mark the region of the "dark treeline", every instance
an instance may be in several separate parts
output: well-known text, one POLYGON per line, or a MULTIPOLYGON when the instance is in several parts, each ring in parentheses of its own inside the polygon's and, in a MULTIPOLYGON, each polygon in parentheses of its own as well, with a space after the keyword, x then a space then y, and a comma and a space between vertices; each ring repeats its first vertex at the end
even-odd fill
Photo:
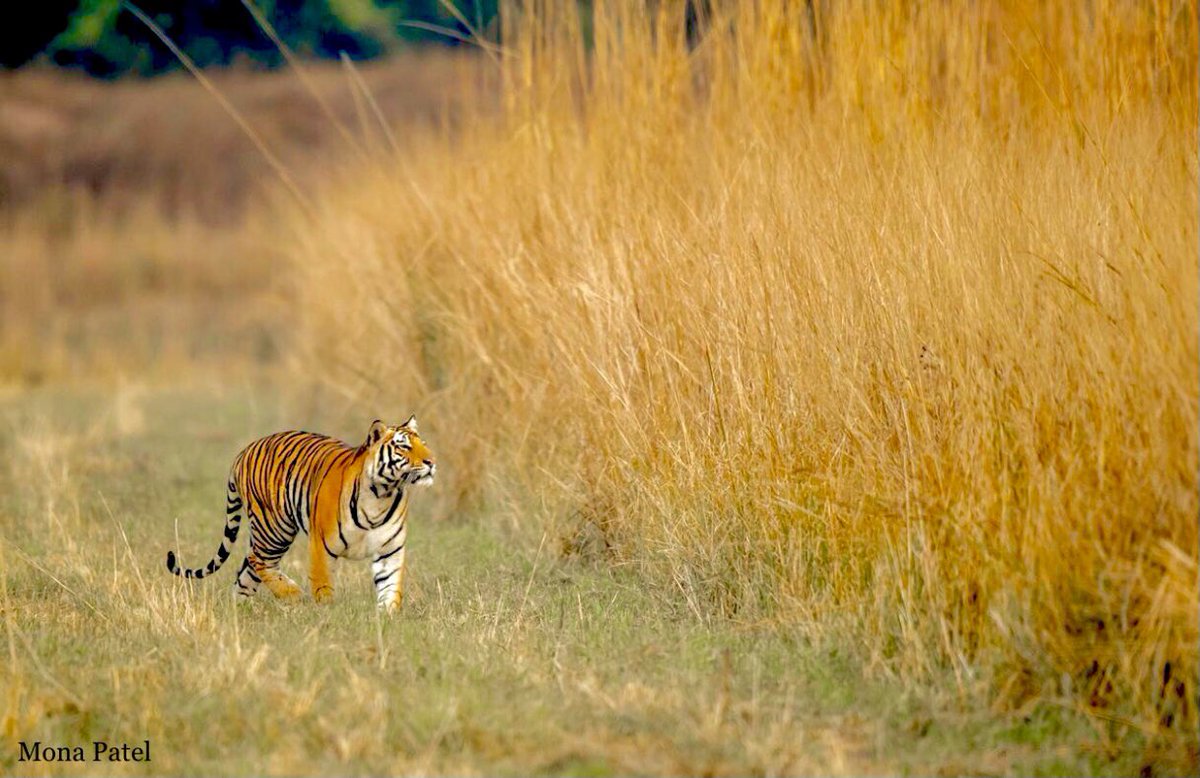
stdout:
MULTIPOLYGON (((255 4, 291 49, 310 57, 337 57, 342 51, 356 59, 372 58, 398 46, 414 43, 459 44, 459 37, 470 37, 470 29, 485 35, 492 34, 499 0, 455 0, 453 8, 441 0, 256 0, 255 4)), ((107 78, 128 74, 151 75, 180 67, 176 59, 155 35, 118 0, 23 0, 0 28, 0 68, 17 68, 32 63, 47 63, 107 78)), ((247 62, 266 67, 279 66, 282 55, 239 0, 134 0, 134 4, 152 18, 201 67, 247 62)))

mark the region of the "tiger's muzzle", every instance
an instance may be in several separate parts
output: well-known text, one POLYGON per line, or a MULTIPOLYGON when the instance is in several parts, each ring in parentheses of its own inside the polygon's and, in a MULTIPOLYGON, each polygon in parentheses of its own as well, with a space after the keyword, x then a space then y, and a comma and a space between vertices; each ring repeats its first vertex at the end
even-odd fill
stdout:
POLYGON ((408 476, 409 482, 414 485, 425 486, 429 486, 433 483, 436 471, 436 463, 426 460, 421 467, 409 471, 408 476))

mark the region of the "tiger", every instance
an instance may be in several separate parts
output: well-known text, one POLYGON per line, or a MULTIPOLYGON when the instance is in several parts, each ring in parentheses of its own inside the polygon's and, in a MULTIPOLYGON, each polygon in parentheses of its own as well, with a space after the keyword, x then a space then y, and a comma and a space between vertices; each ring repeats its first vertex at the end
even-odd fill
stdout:
POLYGON ((362 445, 354 446, 324 435, 301 431, 278 432, 250 443, 236 456, 227 481, 225 534, 214 557, 202 568, 181 568, 174 550, 168 551, 166 565, 171 574, 198 580, 216 573, 227 560, 238 537, 243 515, 249 515, 249 552, 241 564, 234 586, 236 594, 250 598, 263 583, 275 597, 291 601, 301 596, 301 588, 280 570, 280 561, 300 531, 308 534, 310 559, 309 581, 314 601, 327 602, 334 598, 329 569, 331 559, 371 560, 378 609, 394 614, 402 605, 408 506, 413 488, 432 486, 437 468, 435 456, 419 434, 415 415, 395 427, 375 419, 362 445))

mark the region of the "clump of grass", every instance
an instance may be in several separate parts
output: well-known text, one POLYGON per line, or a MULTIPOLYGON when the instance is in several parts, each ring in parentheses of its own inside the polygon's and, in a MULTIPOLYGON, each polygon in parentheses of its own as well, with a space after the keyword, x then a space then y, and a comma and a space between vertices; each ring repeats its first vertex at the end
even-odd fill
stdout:
POLYGON ((297 222, 296 260, 310 366, 352 397, 424 406, 442 457, 468 497, 511 498, 519 520, 552 522, 579 515, 598 525, 619 557, 678 587, 698 614, 779 620, 853 640, 871 666, 916 682, 950 669, 964 694, 984 686, 1001 711, 1052 701, 1090 711, 1107 727, 1141 731, 1148 760, 1164 766, 1194 765, 1197 757, 1197 310, 1196 9, 1183 5, 985 3, 904 8, 871 4, 767 2, 718 3, 690 24, 665 4, 603 3, 584 21, 554 4, 510 4, 504 16, 504 111, 465 133, 359 169, 328 189, 316 219, 297 222))

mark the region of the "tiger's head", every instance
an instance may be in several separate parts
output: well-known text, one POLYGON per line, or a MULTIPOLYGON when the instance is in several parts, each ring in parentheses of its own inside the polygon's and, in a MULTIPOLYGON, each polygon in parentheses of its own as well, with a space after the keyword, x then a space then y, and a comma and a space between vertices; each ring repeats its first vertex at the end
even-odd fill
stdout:
POLYGON ((406 485, 432 485, 436 471, 436 457, 419 435, 415 416, 411 416, 407 421, 398 426, 385 425, 381 420, 374 420, 364 444, 367 450, 364 466, 367 475, 377 493, 389 493, 398 487, 406 485))

